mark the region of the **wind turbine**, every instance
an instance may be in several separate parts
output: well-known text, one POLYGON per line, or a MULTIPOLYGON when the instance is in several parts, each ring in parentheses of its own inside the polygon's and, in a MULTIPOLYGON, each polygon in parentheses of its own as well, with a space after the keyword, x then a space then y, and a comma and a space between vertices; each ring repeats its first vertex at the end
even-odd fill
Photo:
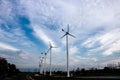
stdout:
POLYGON ((67 26, 67 30, 66 32, 63 28, 62 31, 66 33, 60 38, 64 38, 62 37, 66 36, 66 48, 67 60, 67 77, 70 77, 69 66, 69 56, 68 43, 68 35, 74 37, 75 39, 75 36, 69 33, 69 23, 67 26))
MULTIPOLYGON (((40 66, 40 74, 43 74, 43 70, 44 66, 43 64, 44 56, 41 56, 40 59, 39 68, 40 66)), ((41 54, 43 54, 42 52, 41 54)))
POLYGON ((39 57, 40 61, 39 62, 39 74, 41 74, 41 57, 39 57))
POLYGON ((45 53, 44 56, 44 75, 46 75, 46 63, 47 53, 45 53))
POLYGON ((51 71, 52 65, 52 48, 58 48, 53 46, 52 45, 49 41, 49 45, 50 57, 50 77, 52 75, 51 71))

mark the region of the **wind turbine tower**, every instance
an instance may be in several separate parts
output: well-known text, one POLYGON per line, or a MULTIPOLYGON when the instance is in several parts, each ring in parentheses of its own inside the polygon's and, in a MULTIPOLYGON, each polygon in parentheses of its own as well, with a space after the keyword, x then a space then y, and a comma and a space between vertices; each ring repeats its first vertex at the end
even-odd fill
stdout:
POLYGON ((70 77, 69 66, 69 56, 68 43, 68 35, 74 37, 75 39, 75 36, 69 33, 69 23, 67 26, 67 30, 66 32, 63 28, 62 31, 66 33, 60 38, 64 38, 62 37, 66 36, 66 48, 67 60, 67 77, 70 77))

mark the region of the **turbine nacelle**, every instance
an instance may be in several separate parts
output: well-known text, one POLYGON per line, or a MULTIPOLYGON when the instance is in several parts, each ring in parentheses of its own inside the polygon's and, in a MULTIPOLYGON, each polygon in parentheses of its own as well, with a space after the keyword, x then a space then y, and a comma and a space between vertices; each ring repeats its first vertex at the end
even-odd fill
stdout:
POLYGON ((75 38, 75 36, 69 33, 69 23, 67 26, 67 30, 66 32, 63 28, 62 31, 64 32, 66 33, 60 38, 62 38, 67 35, 69 35, 75 38))
POLYGON ((61 30, 64 31, 64 29, 61 30))
POLYGON ((54 48, 58 48, 54 46, 53 46, 50 41, 49 43, 49 49, 54 48))

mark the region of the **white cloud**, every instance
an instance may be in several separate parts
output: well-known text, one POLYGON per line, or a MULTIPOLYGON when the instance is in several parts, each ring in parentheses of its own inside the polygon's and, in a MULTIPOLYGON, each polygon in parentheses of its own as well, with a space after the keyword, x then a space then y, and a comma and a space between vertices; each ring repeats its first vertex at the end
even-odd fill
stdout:
POLYGON ((103 52, 103 55, 110 55, 114 53, 116 51, 120 50, 119 48, 120 46, 119 42, 120 44, 120 36, 117 34, 120 34, 120 28, 116 28, 118 29, 114 29, 105 33, 100 34, 96 35, 95 36, 90 38, 83 43, 82 46, 84 46, 88 48, 93 48, 88 51, 90 51, 94 52, 103 50, 102 54, 103 52), (97 45, 97 44, 99 44, 99 46, 97 47, 93 47, 97 45))
POLYGON ((10 58, 15 59, 11 56, 6 54, 0 53, 0 56, 4 58, 8 58, 6 59, 10 58))
POLYGON ((106 50, 104 50, 106 51, 102 53, 105 55, 110 55, 118 51, 120 51, 120 47, 119 49, 120 45, 120 40, 118 41, 117 41, 114 43, 110 45, 112 46, 108 46, 110 47, 106 50))
POLYGON ((107 60, 101 63, 101 64, 106 66, 108 64, 118 64, 119 61, 120 63, 120 58, 116 58, 116 59, 107 60))
POLYGON ((0 43, 0 48, 7 50, 17 51, 18 49, 14 47, 4 43, 0 43))
POLYGON ((23 59, 28 59, 28 56, 26 54, 22 53, 21 52, 20 57, 23 59))
POLYGON ((11 21, 13 18, 13 14, 15 13, 11 14, 12 12, 13 7, 10 1, 6 0, 1 0, 0 3, 0 12, 1 10, 0 14, 1 18, 6 19, 6 21, 8 21, 7 19, 8 17, 11 21))
POLYGON ((18 60, 21 58, 22 59, 27 59, 31 56, 27 55, 29 54, 25 52, 12 46, 5 43, 1 43, 0 41, 0 56, 4 57, 8 59, 16 59, 18 57, 17 61, 18 60), (20 58, 19 59, 19 57, 20 57, 20 58))
POLYGON ((95 62, 99 60, 96 58, 92 58, 90 59, 94 61, 95 62))
POLYGON ((75 53, 80 53, 78 51, 80 50, 75 46, 73 46, 69 48, 69 52, 71 56, 77 54, 75 53))
MULTIPOLYGON (((0 37, 0 41, 3 42, 11 43, 15 43, 19 45, 21 45, 28 46, 28 47, 32 45, 34 45, 34 43, 30 41, 27 37, 26 35, 25 37, 25 34, 23 30, 19 27, 11 27, 13 28, 9 27, 8 27, 8 31, 7 31, 3 29, 2 30, 2 26, 0 26, 0 34, 1 32, 0 37), (9 35, 8 36, 8 34, 9 34, 9 35), (26 41, 28 42, 25 42, 26 41)), ((7 24, 5 25, 8 26, 7 24)), ((5 28, 6 30, 6 27, 5 28)))
POLYGON ((33 25, 34 34, 33 32, 33 34, 38 38, 41 40, 47 45, 48 45, 50 41, 54 47, 55 46, 56 46, 54 42, 51 38, 47 36, 47 32, 46 34, 42 31, 45 31, 41 28, 39 28, 41 27, 37 25, 33 25))

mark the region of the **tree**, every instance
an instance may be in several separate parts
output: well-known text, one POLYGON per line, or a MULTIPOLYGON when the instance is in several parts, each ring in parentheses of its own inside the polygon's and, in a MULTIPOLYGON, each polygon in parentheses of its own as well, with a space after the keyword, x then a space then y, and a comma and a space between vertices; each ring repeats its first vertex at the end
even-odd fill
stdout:
POLYGON ((4 77, 6 74, 8 70, 7 60, 4 58, 0 57, 0 74, 1 76, 0 77, 4 77))
POLYGON ((8 63, 6 59, 1 57, 0 58, 0 78, 3 78, 9 75, 10 76, 19 72, 19 70, 15 68, 17 67, 13 64, 8 63))

